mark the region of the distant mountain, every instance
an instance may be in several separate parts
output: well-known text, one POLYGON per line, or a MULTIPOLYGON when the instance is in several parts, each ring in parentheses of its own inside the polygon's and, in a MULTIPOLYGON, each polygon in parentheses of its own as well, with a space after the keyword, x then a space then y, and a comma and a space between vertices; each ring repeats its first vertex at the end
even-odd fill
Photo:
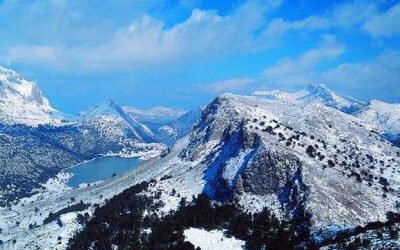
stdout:
POLYGON ((400 104, 390 104, 377 100, 373 100, 366 105, 355 112, 354 115, 360 119, 370 124, 376 128, 378 132, 390 141, 391 141, 400 147, 400 104))
POLYGON ((285 92, 277 90, 265 91, 256 91, 251 95, 269 100, 273 100, 298 105, 319 104, 336 109, 345 113, 355 116, 367 124, 369 124, 383 137, 396 145, 400 146, 400 112, 399 110, 400 104, 391 104, 376 100, 365 103, 354 98, 347 96, 343 97, 336 94, 331 90, 322 84, 311 84, 304 90, 292 93, 285 92))
POLYGON ((334 108, 346 113, 351 113, 355 111, 361 107, 365 105, 365 103, 356 99, 349 97, 342 97, 336 94, 332 91, 322 84, 310 84, 307 89, 297 92, 291 93, 283 92, 278 90, 266 91, 255 91, 252 95, 269 99, 279 100, 281 101, 299 104, 303 104, 318 103, 322 104, 326 106, 334 108))
POLYGON ((189 111, 180 117, 161 126, 154 127, 159 139, 159 140, 168 145, 173 145, 177 140, 182 138, 190 132, 199 120, 204 109, 204 107, 199 107, 199 108, 189 111))
POLYGON ((123 107, 123 111, 133 119, 139 121, 150 130, 153 137, 155 141, 169 145, 173 145, 176 141, 186 135, 194 126, 200 117, 203 110, 203 108, 198 108, 193 110, 187 111, 183 110, 164 107, 157 107, 147 110, 141 110, 130 107, 123 107))
POLYGON ((125 112, 133 118, 143 123, 158 124, 165 124, 177 119, 186 114, 187 112, 186 110, 169 108, 170 107, 156 107, 146 110, 142 110, 131 107, 124 106, 123 108, 124 112, 125 112))
MULTIPOLYGON (((155 142, 155 136, 151 130, 145 125, 141 123, 134 118, 129 115, 123 110, 121 106, 116 103, 112 100, 107 100, 93 107, 86 111, 81 113, 81 120, 90 120, 94 122, 96 119, 100 119, 103 125, 104 125, 106 121, 116 123, 114 122, 125 123, 131 127, 132 131, 137 139, 144 142, 155 142)), ((111 126, 116 128, 112 123, 111 126)))
POLYGON ((6 69, 0 66, 0 122, 4 124, 24 124, 34 126, 47 123, 60 124, 63 118, 63 114, 51 107, 47 99, 43 95, 35 83, 26 80, 12 70, 6 69))
POLYGON ((155 138, 149 128, 127 115, 118 104, 110 100, 104 102, 90 109, 78 118, 71 119, 72 116, 64 114, 52 108, 47 99, 33 82, 27 81, 13 71, 0 67, 0 201, 0 205, 4 205, 6 201, 27 196, 31 191, 49 178, 55 175, 61 170, 79 163, 102 155, 113 154, 120 154, 132 156, 138 155, 145 156, 147 151, 160 152, 164 149, 163 145, 155 143, 155 138))

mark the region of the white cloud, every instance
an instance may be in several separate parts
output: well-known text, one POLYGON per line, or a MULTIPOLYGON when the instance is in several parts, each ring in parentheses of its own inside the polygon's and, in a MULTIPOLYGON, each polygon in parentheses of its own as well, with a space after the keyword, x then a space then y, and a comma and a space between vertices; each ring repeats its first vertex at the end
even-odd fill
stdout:
POLYGON ((320 78, 327 83, 339 85, 344 89, 350 90, 354 92, 361 90, 366 93, 370 93, 373 95, 378 95, 376 94, 391 96, 397 96, 399 102, 400 98, 400 52, 394 51, 386 51, 375 58, 364 62, 352 63, 347 63, 341 64, 335 68, 322 73, 320 78))
POLYGON ((334 59, 341 55, 344 51, 344 47, 336 42, 335 37, 328 35, 323 37, 323 40, 319 47, 307 51, 296 58, 285 58, 279 61, 274 65, 264 70, 263 74, 265 78, 263 82, 273 85, 278 85, 287 87, 300 86, 316 80, 316 76, 315 67, 320 63, 326 60, 334 59))
POLYGON ((248 87, 250 84, 254 83, 254 79, 250 78, 233 78, 224 80, 220 81, 216 81, 208 84, 199 84, 197 85, 200 89, 216 94, 232 91, 238 91, 244 88, 244 87, 248 87))
MULTIPOLYGON (((118 29, 106 39, 102 39, 96 43, 94 38, 88 38, 89 42, 85 43, 80 40, 67 45, 58 42, 54 47, 54 55, 61 64, 51 64, 56 67, 66 67, 71 69, 88 70, 114 70, 155 65, 161 65, 181 63, 188 63, 211 58, 219 58, 228 54, 255 51, 270 46, 270 42, 256 35, 257 31, 265 26, 264 15, 270 10, 279 6, 280 0, 265 1, 261 0, 251 0, 243 3, 226 16, 220 16, 214 11, 207 11, 194 9, 189 17, 185 20, 172 26, 166 26, 162 20, 145 15, 128 25, 118 29)), ((39 56, 36 61, 41 62, 40 54, 29 54, 30 48, 43 47, 39 44, 32 45, 21 45, 17 56, 12 56, 14 48, 10 48, 5 54, 10 62, 33 62, 35 55, 39 56)), ((78 38, 85 40, 82 36, 78 38)), ((88 34, 91 34, 89 29, 88 34)))
POLYGON ((379 36, 387 36, 400 35, 400 27, 399 23, 400 19, 400 4, 397 4, 387 11, 387 12, 377 15, 370 19, 366 21, 364 25, 364 29, 370 33, 371 35, 376 37, 379 36))
POLYGON ((6 62, 10 63, 11 62, 18 61, 36 63, 45 63, 54 62, 56 59, 56 49, 50 46, 15 46, 10 48, 4 58, 5 58, 6 62))
POLYGON ((307 51, 296 58, 286 58, 281 60, 273 66, 265 69, 260 77, 250 78, 236 78, 199 85, 203 89, 217 94, 229 91, 244 91, 266 89, 297 90, 310 83, 324 83, 344 93, 353 93, 354 97, 365 98, 374 98, 390 100, 394 102, 400 102, 400 59, 400 51, 388 50, 372 59, 365 61, 353 63, 343 63, 329 69, 323 71, 319 70, 317 66, 327 60, 333 59, 341 55, 344 49, 333 38, 328 36, 320 46, 307 51))
POLYGON ((268 26, 264 31, 264 34, 270 36, 273 34, 278 35, 282 35, 291 31, 307 32, 318 31, 325 31, 333 28, 348 29, 361 26, 366 21, 379 14, 378 7, 378 3, 364 0, 357 0, 344 4, 336 5, 331 9, 320 15, 309 16, 300 20, 289 21, 282 18, 277 18, 271 21, 268 26))
MULTIPOLYGON (((332 60, 338 57, 344 52, 344 48, 331 37, 324 38, 324 42, 317 48, 312 49, 302 54, 296 58, 286 58, 281 60, 273 66, 264 70, 263 75, 264 78, 257 84, 258 88, 274 88, 278 87, 282 89, 297 89, 307 84, 321 82, 347 93, 361 94, 365 97, 375 98, 379 97, 384 99, 396 96, 400 97, 400 52, 392 50, 385 51, 376 57, 369 60, 353 63, 343 63, 325 70, 322 70, 317 66, 328 60, 332 60)), ((399 97, 395 101, 400 102, 399 97)))

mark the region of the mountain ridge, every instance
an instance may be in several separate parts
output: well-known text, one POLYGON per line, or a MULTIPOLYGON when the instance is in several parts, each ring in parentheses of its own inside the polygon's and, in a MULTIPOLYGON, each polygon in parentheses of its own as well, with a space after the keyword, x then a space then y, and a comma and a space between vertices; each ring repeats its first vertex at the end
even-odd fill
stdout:
POLYGON ((338 110, 345 113, 355 116, 367 124, 369 124, 375 128, 384 138, 396 145, 400 145, 400 131, 399 104, 397 103, 390 104, 379 100, 371 100, 368 102, 363 102, 352 97, 348 96, 340 96, 336 94, 326 86, 322 84, 310 84, 306 89, 291 93, 278 90, 256 91, 251 94, 253 96, 290 103, 296 105, 308 105, 314 103, 321 104, 338 110))

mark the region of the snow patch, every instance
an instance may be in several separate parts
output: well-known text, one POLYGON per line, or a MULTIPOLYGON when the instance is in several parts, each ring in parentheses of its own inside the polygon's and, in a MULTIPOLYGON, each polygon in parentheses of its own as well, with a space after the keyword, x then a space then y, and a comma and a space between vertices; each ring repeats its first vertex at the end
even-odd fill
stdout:
POLYGON ((227 249, 233 250, 240 249, 245 249, 245 242, 237 239, 233 237, 227 237, 224 235, 224 231, 220 230, 215 230, 209 231, 202 229, 193 228, 189 228, 184 231, 185 240, 191 242, 195 247, 199 247, 203 250, 227 249))

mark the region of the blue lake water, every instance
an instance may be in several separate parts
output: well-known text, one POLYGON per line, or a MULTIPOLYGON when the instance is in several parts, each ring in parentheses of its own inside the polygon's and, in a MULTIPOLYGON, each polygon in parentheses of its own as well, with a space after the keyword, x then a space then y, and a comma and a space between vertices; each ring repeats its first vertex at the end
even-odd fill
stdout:
POLYGON ((85 183, 91 183, 112 178, 113 174, 117 174, 125 172, 131 169, 137 165, 141 160, 134 158, 126 158, 115 156, 106 156, 87 162, 78 165, 68 169, 65 172, 74 174, 67 182, 68 186, 75 188, 79 187, 80 184, 85 183))

